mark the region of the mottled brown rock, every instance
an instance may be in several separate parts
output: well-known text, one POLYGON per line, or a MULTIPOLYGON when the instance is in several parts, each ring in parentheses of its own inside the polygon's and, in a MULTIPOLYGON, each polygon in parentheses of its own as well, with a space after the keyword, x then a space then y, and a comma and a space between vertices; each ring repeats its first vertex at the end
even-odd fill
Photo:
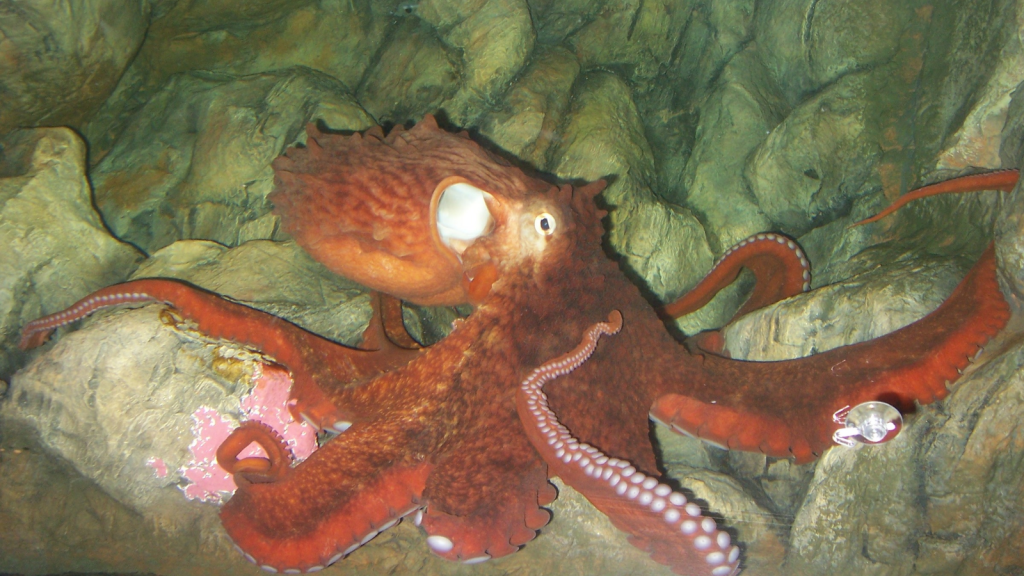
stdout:
POLYGON ((179 239, 205 239, 232 246, 251 240, 272 238, 278 223, 266 198, 273 188, 273 172, 269 163, 303 135, 306 123, 319 120, 338 130, 365 128, 372 120, 336 80, 304 67, 238 78, 197 74, 176 76, 136 114, 114 148, 92 172, 96 203, 111 230, 119 237, 151 253, 179 239))
POLYGON ((490 103, 506 92, 512 80, 524 66, 534 47, 535 35, 527 0, 420 0, 416 12, 417 16, 434 27, 438 35, 453 54, 459 54, 461 79, 457 90, 439 106, 456 124, 464 126, 472 124, 476 118, 490 103))
POLYGON ((807 99, 794 109, 781 124, 774 128, 750 160, 746 176, 759 207, 770 220, 772 227, 794 236, 802 235, 811 229, 834 220, 848 212, 853 200, 861 191, 880 155, 875 126, 868 124, 871 111, 868 91, 872 85, 863 76, 854 74, 845 76, 821 92, 807 99))
POLYGON ((999 49, 999 56, 995 60, 991 75, 977 91, 976 99, 963 123, 949 141, 937 161, 937 167, 941 169, 961 170, 972 167, 994 169, 1017 164, 1001 159, 1000 152, 1004 128, 1010 128, 1010 105, 1012 92, 1024 81, 1024 40, 1012 31, 1024 29, 1024 11, 1017 9, 1016 21, 1010 16, 1004 17, 1010 32, 997 39, 1001 46, 992 48, 992 52, 999 49))
POLYGON ((710 94, 702 104, 697 139, 683 174, 681 188, 665 192, 668 198, 693 210, 707 229, 712 250, 719 255, 730 247, 753 234, 771 229, 771 224, 752 192, 744 168, 759 144, 765 140, 778 123, 785 109, 779 96, 773 93, 764 68, 754 49, 748 48, 734 57, 726 66, 710 94))
POLYGON ((15 347, 21 326, 39 316, 59 311, 96 289, 124 279, 134 268, 140 256, 135 250, 110 236, 92 205, 90 186, 85 174, 86 146, 73 131, 63 128, 16 131, 0 142, 0 243, 4 248, 0 252, 0 337, 4 343, 0 353, 0 376, 9 376, 25 358, 15 347))
MULTIPOLYGON (((1019 314, 1024 306, 1024 192, 1019 182, 1017 188, 1005 197, 1000 215, 995 224, 995 233, 1004 239, 997 247, 998 254, 1003 263, 1005 272, 1003 278, 1011 296, 1011 305, 1019 314)), ((1018 167, 1024 164, 1024 91, 1019 86, 1013 93, 1013 100, 1009 106, 1006 127, 1003 133, 1000 154, 1005 164, 1018 167)))
POLYGON ((563 48, 540 48, 531 62, 519 77, 499 108, 481 118, 481 134, 490 139, 501 148, 533 166, 543 168, 547 166, 549 153, 561 140, 561 125, 568 107, 573 85, 580 71, 579 63, 573 54, 563 48))
POLYGON ((758 16, 757 34, 767 66, 786 88, 787 95, 793 97, 813 92, 847 74, 883 64, 892 58, 899 49, 900 38, 908 24, 914 17, 915 2, 900 3, 875 0, 853 4, 841 2, 822 3, 811 0, 797 2, 775 3, 765 6, 758 16))
MULTIPOLYGON (((750 1, 712 1, 697 3, 685 3, 668 0, 644 1, 632 0, 623 2, 588 3, 571 12, 550 8, 540 14, 548 35, 556 22, 566 26, 570 34, 566 40, 575 49, 585 67, 607 67, 621 71, 628 80, 641 83, 659 82, 662 75, 675 76, 675 67, 701 61, 702 66, 709 65, 704 72, 718 69, 722 62, 721 55, 735 53, 734 47, 747 38, 754 11, 750 1), (575 30, 569 14, 575 14, 579 20, 575 30)), ((706 77, 698 71, 698 79, 691 77, 685 81, 701 83, 706 77)), ((566 3, 557 3, 560 9, 566 3)))
POLYGON ((609 240, 635 275, 647 280, 648 288, 663 298, 682 291, 684 287, 697 281, 701 270, 711 265, 711 258, 701 226, 687 210, 658 201, 652 192, 653 160, 628 86, 616 76, 599 72, 588 75, 578 90, 577 97, 569 113, 561 145, 555 153, 558 159, 553 169, 560 177, 590 180, 612 176, 612 183, 603 193, 603 198, 611 206, 609 240))
POLYGON ((404 17, 395 28, 393 37, 383 48, 379 57, 368 71, 357 93, 358 99, 372 115, 380 121, 404 124, 417 121, 428 113, 433 113, 458 90, 460 84, 458 59, 437 37, 432 27, 416 18, 404 17))
POLYGON ((150 3, 131 0, 70 0, 47 2, 16 0, 0 5, 0 102, 0 137, 14 128, 69 125, 80 128, 112 92, 124 71, 142 44, 150 19, 150 3))
POLYGON ((544 44, 556 44, 560 43, 592 22, 604 9, 607 4, 607 0, 531 0, 529 4, 535 23, 537 31, 538 41, 544 44))

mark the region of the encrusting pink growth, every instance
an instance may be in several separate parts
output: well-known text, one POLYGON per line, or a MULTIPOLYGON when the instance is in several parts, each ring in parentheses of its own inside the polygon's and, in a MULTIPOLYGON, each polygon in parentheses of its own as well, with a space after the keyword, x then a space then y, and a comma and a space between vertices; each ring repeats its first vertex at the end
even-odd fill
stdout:
MULTIPOLYGON (((253 379, 253 390, 242 400, 240 406, 245 421, 256 421, 267 425, 283 438, 297 461, 305 460, 316 448, 316 430, 304 421, 295 421, 289 412, 291 388, 294 382, 285 369, 261 363, 253 379)), ((219 503, 237 489, 233 476, 217 463, 216 450, 238 425, 213 408, 202 406, 193 413, 193 441, 190 446, 192 460, 178 471, 190 483, 182 488, 187 498, 219 503)), ((41 318, 26 325, 19 346, 25 350, 41 345, 53 330, 81 319, 100 309, 118 305, 157 302, 162 299, 143 291, 111 291, 97 293, 80 301, 67 310, 41 318)), ((253 443, 238 454, 238 458, 261 457, 265 454, 258 444, 253 443)), ((148 461, 158 478, 166 476, 166 464, 155 456, 148 461)))
POLYGON ((548 398, 541 388, 549 381, 572 372, 591 357, 601 336, 617 334, 622 326, 622 316, 617 310, 610 313, 607 322, 597 323, 586 332, 580 345, 570 352, 536 368, 522 383, 516 399, 517 409, 531 442, 549 465, 551 474, 558 476, 583 494, 600 510, 606 513, 617 527, 632 534, 631 543, 651 553, 652 558, 682 574, 717 576, 731 576, 739 572, 739 548, 733 544, 729 534, 718 529, 715 520, 702 514, 701 508, 667 485, 640 472, 628 461, 606 455, 597 448, 581 442, 562 424, 548 405, 548 398))
POLYGON ((147 460, 147 464, 153 469, 157 478, 165 478, 168 474, 166 463, 163 459, 156 457, 152 457, 147 460))
MULTIPOLYGON (((237 490, 233 476, 217 463, 216 450, 238 426, 212 407, 201 406, 193 415, 194 424, 192 430, 194 439, 190 446, 193 459, 179 471, 190 483, 182 488, 187 498, 208 502, 219 503, 237 490)), ((305 422, 293 420, 288 410, 289 391, 291 380, 286 371, 278 367, 262 364, 254 376, 252 390, 241 402, 241 408, 246 420, 257 421, 269 426, 284 439, 296 460, 304 460, 317 449, 315 429, 305 422)), ((265 452, 254 442, 239 454, 239 458, 263 457, 265 452)))

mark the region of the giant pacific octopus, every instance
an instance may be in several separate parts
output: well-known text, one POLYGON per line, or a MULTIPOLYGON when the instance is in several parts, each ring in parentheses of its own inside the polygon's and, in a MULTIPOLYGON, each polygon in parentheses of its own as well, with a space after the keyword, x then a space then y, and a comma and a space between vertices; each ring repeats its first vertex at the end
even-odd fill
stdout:
MULTIPOLYGON (((583 494, 639 547, 679 573, 723 575, 738 572, 740 551, 726 530, 661 478, 649 436, 649 419, 724 447, 808 462, 832 445, 837 410, 881 400, 905 409, 945 397, 947 384, 1006 322, 1010 313, 996 282, 994 249, 990 246, 945 303, 925 318, 883 337, 795 360, 753 363, 731 359, 710 338, 681 344, 666 327, 666 319, 700 308, 744 266, 755 271, 756 286, 742 313, 809 289, 807 260, 793 241, 779 234, 759 234, 729 252, 696 289, 665 309, 654 308, 602 248, 602 212, 594 202, 605 183, 558 187, 525 172, 461 134, 444 132, 430 115, 413 128, 339 135, 309 127, 306 146, 292 148, 274 162, 276 190, 271 198, 286 230, 312 255, 335 271, 393 297, 428 306, 473 303, 473 313, 455 323, 449 336, 427 348, 416 348, 396 323, 393 303, 380 312, 384 325, 369 329, 362 349, 347 348, 270 315, 171 279, 140 279, 100 290, 66 311, 33 322, 24 329, 23 348, 41 344, 53 329, 114 303, 156 300, 168 303, 210 335, 257 348, 288 369, 293 379, 291 413, 339 434, 297 466, 273 432, 255 423, 244 424, 220 447, 219 463, 234 473, 239 489, 220 511, 224 528, 248 559, 271 571, 312 572, 335 562, 405 516, 414 516, 435 554, 469 563, 507 555, 532 539, 551 517, 543 507, 557 496, 548 478, 557 476, 583 494), (269 456, 238 460, 241 448, 256 441, 269 456)), ((1010 171, 960 180, 959 186, 1013 187, 1018 174, 1010 171)))

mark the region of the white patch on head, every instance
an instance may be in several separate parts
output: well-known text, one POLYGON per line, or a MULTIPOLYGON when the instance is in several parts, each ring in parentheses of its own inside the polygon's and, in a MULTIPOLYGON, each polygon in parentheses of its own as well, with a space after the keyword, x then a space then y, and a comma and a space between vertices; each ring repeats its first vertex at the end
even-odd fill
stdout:
POLYGON ((444 244, 460 255, 476 240, 490 231, 494 222, 485 200, 491 195, 467 183, 461 182, 450 185, 443 190, 437 204, 436 215, 436 225, 439 237, 444 244))

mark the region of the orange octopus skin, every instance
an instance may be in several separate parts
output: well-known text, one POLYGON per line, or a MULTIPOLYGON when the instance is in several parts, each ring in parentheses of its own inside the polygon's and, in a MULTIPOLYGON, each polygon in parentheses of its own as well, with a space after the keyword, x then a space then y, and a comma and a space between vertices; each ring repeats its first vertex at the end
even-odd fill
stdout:
POLYGON ((810 265, 802 250, 792 239, 780 234, 762 233, 742 241, 725 252, 716 264, 700 282, 685 294, 673 302, 663 307, 662 313, 671 318, 678 318, 702 308, 721 290, 736 280, 742 268, 750 270, 756 278, 755 289, 733 316, 737 318, 745 314, 806 291, 810 289, 810 265))
MULTIPOLYGON (((593 202, 603 183, 576 188, 551 186, 508 165, 463 136, 441 131, 430 117, 412 129, 385 136, 378 128, 358 137, 314 134, 321 152, 291 152, 274 167, 295 175, 275 197, 298 241, 315 256, 375 288, 421 302, 462 302, 473 292, 479 300, 474 312, 437 344, 353 382, 344 368, 349 353, 231 302, 192 301, 190 288, 159 295, 212 334, 293 353, 283 362, 296 374, 315 372, 312 388, 353 419, 352 426, 294 468, 277 463, 239 465, 240 488, 220 511, 226 531, 251 561, 278 571, 314 571, 340 559, 403 517, 415 516, 434 552, 451 559, 474 562, 509 554, 534 537, 550 516, 541 507, 555 497, 547 475, 558 474, 632 536, 632 542, 678 573, 719 576, 737 571, 737 549, 717 524, 693 504, 665 492, 649 437, 648 418, 724 446, 807 462, 831 446, 832 414, 844 406, 880 399, 904 407, 941 398, 971 356, 1004 325, 1010 313, 996 283, 994 254, 990 247, 945 304, 921 320, 881 338, 801 359, 776 362, 748 362, 692 351, 672 337, 656 311, 602 249, 602 213, 593 202), (438 185, 457 177, 489 193, 494 226, 453 262, 432 239, 428 215, 438 185), (237 318, 274 326, 274 339, 230 329, 237 318), (465 272, 487 269, 487 289, 474 289, 465 272), (355 256, 336 255, 334 251, 359 246, 355 256)), ((93 303, 60 320, 42 319, 26 337, 27 344, 39 344, 42 332, 102 305, 93 303)), ((260 429, 250 426, 228 441, 227 462, 240 442, 260 429)))
POLYGON ((990 172, 959 177, 918 188, 902 196, 881 212, 871 217, 852 224, 851 228, 878 221, 895 212, 910 202, 923 198, 942 194, 974 192, 990 190, 1011 191, 1016 185, 1019 179, 1019 169, 1007 169, 990 172))
POLYGON ((491 193, 505 198, 546 190, 550 185, 530 177, 477 145, 458 148, 442 145, 445 138, 469 138, 442 134, 432 116, 427 116, 415 130, 394 129, 385 137, 380 127, 346 137, 322 133, 312 124, 308 125, 306 147, 292 148, 274 162, 276 190, 270 197, 285 229, 307 252, 334 272, 401 299, 423 305, 454 305, 472 301, 473 270, 439 240, 432 218, 439 192, 456 180, 488 185, 491 193))

